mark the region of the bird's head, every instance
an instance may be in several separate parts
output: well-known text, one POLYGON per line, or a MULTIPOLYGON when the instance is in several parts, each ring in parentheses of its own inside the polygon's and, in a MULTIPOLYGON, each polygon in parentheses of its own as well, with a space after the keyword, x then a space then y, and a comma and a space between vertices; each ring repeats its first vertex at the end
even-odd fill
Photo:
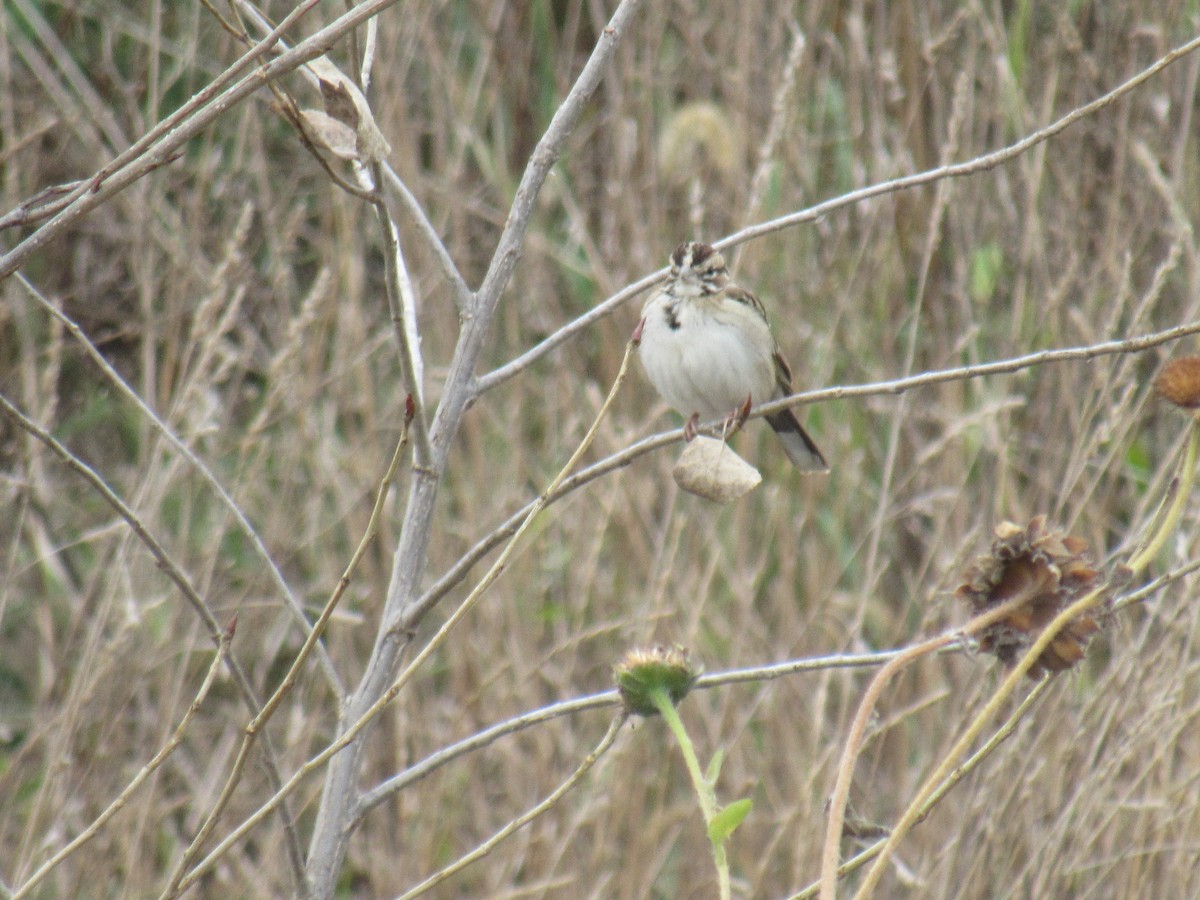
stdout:
POLYGON ((710 244, 692 241, 681 244, 673 253, 670 262, 670 278, 683 293, 695 295, 706 295, 715 293, 723 289, 729 282, 729 273, 722 255, 710 244))

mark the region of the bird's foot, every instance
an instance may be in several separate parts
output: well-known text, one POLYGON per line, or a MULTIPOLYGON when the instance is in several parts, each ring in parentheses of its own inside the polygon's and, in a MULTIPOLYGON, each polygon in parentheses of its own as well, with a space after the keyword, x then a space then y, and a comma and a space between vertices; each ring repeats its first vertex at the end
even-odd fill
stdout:
POLYGON ((735 434, 741 430, 748 418, 752 405, 752 399, 749 394, 745 401, 728 416, 723 425, 723 436, 727 438, 735 434))

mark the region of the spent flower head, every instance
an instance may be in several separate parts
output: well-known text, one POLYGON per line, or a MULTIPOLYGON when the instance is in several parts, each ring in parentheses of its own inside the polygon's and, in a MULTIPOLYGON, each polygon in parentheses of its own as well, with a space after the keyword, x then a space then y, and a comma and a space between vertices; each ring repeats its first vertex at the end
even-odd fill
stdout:
MULTIPOLYGON (((970 603, 976 615, 1001 604, 1025 597, 1007 616, 983 629, 978 636, 981 650, 995 655, 1006 665, 1014 665, 1038 637, 1043 628, 1066 607, 1100 585, 1102 580, 1087 552, 1087 543, 1083 539, 1046 528, 1044 516, 1035 516, 1025 528, 1008 521, 998 525, 990 552, 978 558, 968 571, 966 582, 958 588, 955 595, 970 603)), ((1095 618, 1085 613, 1075 618, 1062 629, 1029 670, 1030 677, 1037 677, 1043 672, 1057 672, 1072 667, 1083 658, 1089 638, 1100 629, 1095 618)))
POLYGON ((1154 382, 1155 393, 1162 399, 1186 410, 1200 410, 1200 356, 1188 356, 1175 359, 1169 362, 1161 369, 1154 382))
POLYGON ((654 695, 661 689, 673 706, 678 704, 690 690, 702 672, 702 667, 691 662, 687 648, 677 645, 668 648, 660 645, 647 649, 630 650, 614 669, 615 679, 624 704, 630 713, 645 716, 656 715, 659 711, 654 695))

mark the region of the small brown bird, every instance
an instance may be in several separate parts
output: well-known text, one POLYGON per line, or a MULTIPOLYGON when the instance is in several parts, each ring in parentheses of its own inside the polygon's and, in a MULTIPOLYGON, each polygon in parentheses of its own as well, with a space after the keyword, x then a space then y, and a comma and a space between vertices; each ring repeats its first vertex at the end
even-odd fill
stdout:
MULTIPOLYGON (((744 418, 751 402, 761 403, 792 394, 792 374, 775 341, 761 303, 751 292, 732 283, 724 258, 709 243, 689 242, 680 245, 671 256, 669 277, 644 306, 640 334, 639 357, 646 374, 666 402, 689 419, 684 434, 694 436, 697 421, 728 415, 744 418)), ((788 409, 765 417, 783 442, 785 453, 800 472, 825 472, 829 465, 792 410, 788 409)))

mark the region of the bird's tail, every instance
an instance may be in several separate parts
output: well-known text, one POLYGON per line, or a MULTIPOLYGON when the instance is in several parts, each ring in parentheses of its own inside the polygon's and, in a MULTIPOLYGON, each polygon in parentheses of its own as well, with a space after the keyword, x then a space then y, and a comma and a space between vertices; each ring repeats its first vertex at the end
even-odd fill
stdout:
POLYGON ((799 471, 806 473, 828 472, 829 465, 792 410, 785 410, 766 417, 768 423, 781 439, 787 456, 799 471))

